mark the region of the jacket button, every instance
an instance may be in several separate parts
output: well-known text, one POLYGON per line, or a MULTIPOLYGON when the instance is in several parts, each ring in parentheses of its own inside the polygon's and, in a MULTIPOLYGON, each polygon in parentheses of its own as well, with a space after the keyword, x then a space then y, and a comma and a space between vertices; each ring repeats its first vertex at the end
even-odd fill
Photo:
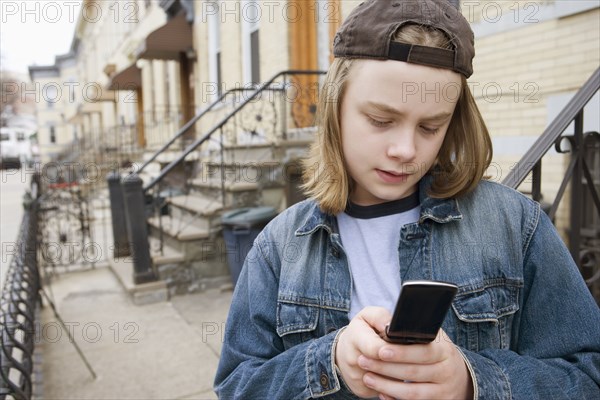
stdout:
POLYGON ((320 376, 320 382, 321 386, 325 389, 328 389, 329 387, 329 379, 326 373, 324 372, 322 372, 320 376))
POLYGON ((331 252, 331 253, 335 258, 339 258, 340 257, 340 253, 338 249, 334 248, 333 248, 331 252))

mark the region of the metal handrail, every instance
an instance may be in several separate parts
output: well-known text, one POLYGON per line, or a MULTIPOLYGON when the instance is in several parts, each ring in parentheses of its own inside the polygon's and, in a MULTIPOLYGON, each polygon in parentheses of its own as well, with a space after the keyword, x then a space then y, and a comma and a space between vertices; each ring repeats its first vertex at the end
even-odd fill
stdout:
POLYGON ((517 164, 518 168, 513 169, 502 183, 515 189, 532 173, 531 188, 532 199, 539 202, 542 198, 541 190, 542 158, 553 145, 558 153, 570 153, 570 161, 557 193, 549 209, 545 210, 553 221, 568 184, 571 183, 570 198, 570 207, 567 245, 574 261, 584 276, 589 273, 585 269, 591 269, 592 277, 585 280, 600 305, 600 289, 598 285, 599 273, 593 273, 594 269, 600 268, 598 261, 589 263, 597 254, 597 239, 582 238, 582 232, 584 217, 582 204, 585 194, 583 190, 587 187, 592 205, 600 217, 600 199, 593 176, 585 158, 586 150, 586 141, 592 140, 599 137, 597 132, 584 132, 584 108, 590 100, 600 89, 600 68, 598 68, 546 129, 517 164), (571 123, 575 124, 572 135, 563 135, 564 132, 571 123), (567 149, 562 149, 562 142, 568 142, 571 146, 567 149))
MULTIPOLYGON (((145 194, 156 185, 177 166, 191 153, 199 146, 211 138, 211 136, 221 128, 238 112, 244 108, 247 104, 251 102, 262 92, 269 89, 275 80, 285 75, 323 75, 327 72, 315 70, 313 71, 301 70, 288 70, 277 73, 265 83, 257 87, 252 94, 213 127, 203 136, 195 141, 186 148, 177 159, 174 160, 165 167, 157 177, 152 180, 149 184, 142 188, 145 194)), ((198 120, 194 118, 181 128, 180 132, 185 129, 189 129, 198 120)), ((171 143, 176 139, 172 139, 171 143)))
POLYGON ((230 90, 223 94, 216 100, 203 110, 198 113, 183 126, 179 130, 172 138, 168 141, 147 160, 135 173, 139 174, 151 163, 161 154, 165 151, 178 139, 182 136, 203 116, 210 111, 226 97, 232 90, 230 90))
POLYGON ((257 90, 253 88, 233 88, 222 94, 218 99, 213 102, 203 110, 198 113, 183 126, 179 130, 174 136, 151 156, 135 173, 139 174, 161 154, 169 148, 175 141, 183 136, 196 123, 205 115, 213 109, 217 105, 222 102, 229 95, 233 93, 252 90, 257 90))
POLYGON ((519 167, 512 169, 502 183, 507 186, 516 189, 523 181, 533 169, 575 118, 578 114, 600 88, 600 68, 598 68, 557 116, 544 131, 518 163, 519 167))

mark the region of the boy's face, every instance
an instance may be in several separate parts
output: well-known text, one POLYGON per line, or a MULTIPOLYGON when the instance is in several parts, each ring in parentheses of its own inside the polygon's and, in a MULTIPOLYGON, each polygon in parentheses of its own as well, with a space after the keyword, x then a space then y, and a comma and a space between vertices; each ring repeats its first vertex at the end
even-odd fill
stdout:
POLYGON ((341 124, 342 146, 347 169, 354 184, 350 197, 351 201, 360 205, 371 205, 403 198, 414 192, 420 179, 434 164, 449 126, 460 93, 461 76, 453 71, 395 61, 356 60, 351 68, 341 108, 341 124))

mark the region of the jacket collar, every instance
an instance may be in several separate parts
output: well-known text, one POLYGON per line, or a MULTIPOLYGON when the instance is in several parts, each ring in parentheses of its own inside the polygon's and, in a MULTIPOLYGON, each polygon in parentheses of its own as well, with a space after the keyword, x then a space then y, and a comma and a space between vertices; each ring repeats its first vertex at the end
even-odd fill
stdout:
POLYGON ((419 223, 423 223, 425 220, 430 219, 438 223, 445 223, 462 219, 462 214, 459 209, 458 202, 455 198, 433 198, 428 196, 427 194, 433 180, 432 175, 428 174, 421 179, 419 184, 420 196, 420 203, 421 209, 420 214, 419 223))
MULTIPOLYGON (((419 184, 420 196, 420 214, 419 223, 423 223, 428 219, 438 223, 445 223, 462 219, 462 214, 459 209, 457 200, 454 198, 432 198, 427 195, 428 190, 431 185, 432 179, 432 175, 426 175, 421 180, 419 184)), ((316 202, 312 202, 312 206, 308 211, 299 229, 295 232, 296 236, 302 236, 312 234, 320 228, 324 229, 330 234, 337 230, 337 225, 335 216, 322 212, 316 202)))

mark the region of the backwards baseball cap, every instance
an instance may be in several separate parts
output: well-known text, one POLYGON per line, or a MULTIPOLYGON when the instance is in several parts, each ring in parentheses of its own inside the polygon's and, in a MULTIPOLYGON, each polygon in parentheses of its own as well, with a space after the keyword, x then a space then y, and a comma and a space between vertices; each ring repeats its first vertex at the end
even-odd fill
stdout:
POLYGON ((453 70, 468 78, 473 74, 472 61, 475 53, 474 46, 474 35, 468 22, 454 6, 446 0, 367 0, 355 8, 346 19, 336 34, 333 50, 335 57, 379 59, 389 59, 453 70), (453 50, 396 42, 392 39, 400 27, 407 24, 414 24, 438 29, 445 33, 453 46, 453 50))

